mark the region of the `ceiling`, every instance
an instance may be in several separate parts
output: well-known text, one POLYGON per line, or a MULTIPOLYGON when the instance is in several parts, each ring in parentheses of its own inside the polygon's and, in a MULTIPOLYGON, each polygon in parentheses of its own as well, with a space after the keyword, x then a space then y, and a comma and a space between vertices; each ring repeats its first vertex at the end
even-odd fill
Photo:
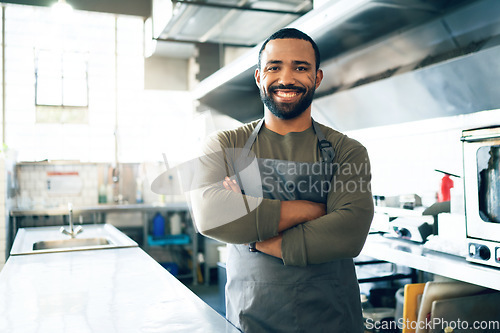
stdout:
MULTIPOLYGON (((151 16, 152 6, 151 0, 66 0, 66 2, 72 6, 75 10, 80 10, 128 15, 141 16, 146 18, 151 16)), ((50 6, 57 2, 57 0, 9 0, 1 2, 7 3, 36 6, 50 6)))

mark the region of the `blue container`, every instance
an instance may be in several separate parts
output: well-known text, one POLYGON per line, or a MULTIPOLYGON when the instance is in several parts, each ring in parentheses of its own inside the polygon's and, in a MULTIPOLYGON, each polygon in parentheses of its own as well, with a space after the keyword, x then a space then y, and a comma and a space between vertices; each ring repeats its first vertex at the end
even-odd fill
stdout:
POLYGON ((159 264, 162 266, 169 272, 174 276, 178 276, 179 270, 178 266, 176 263, 170 262, 164 262, 159 264))
POLYGON ((165 219, 159 212, 154 216, 153 221, 153 238, 162 237, 165 235, 165 219))

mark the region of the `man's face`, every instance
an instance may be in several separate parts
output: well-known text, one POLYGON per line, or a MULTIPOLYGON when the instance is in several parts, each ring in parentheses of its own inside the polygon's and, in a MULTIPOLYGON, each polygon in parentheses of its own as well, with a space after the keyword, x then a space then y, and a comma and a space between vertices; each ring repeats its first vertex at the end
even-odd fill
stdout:
POLYGON ((261 68, 258 68, 255 73, 255 79, 260 91, 261 98, 265 106, 277 117, 281 119, 292 119, 300 115, 310 107, 314 94, 315 90, 320 84, 323 74, 321 70, 316 71, 315 66, 315 54, 312 45, 307 41, 299 39, 276 39, 268 42, 261 56, 261 68))

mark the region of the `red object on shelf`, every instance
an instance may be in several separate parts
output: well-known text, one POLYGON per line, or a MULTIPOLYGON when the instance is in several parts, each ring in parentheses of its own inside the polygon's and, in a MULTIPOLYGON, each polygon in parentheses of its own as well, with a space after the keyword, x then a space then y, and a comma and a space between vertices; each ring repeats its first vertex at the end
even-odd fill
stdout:
POLYGON ((454 187, 454 183, 452 179, 451 180, 450 175, 445 173, 441 181, 440 189, 438 193, 438 202, 441 202, 450 201, 450 189, 454 187))

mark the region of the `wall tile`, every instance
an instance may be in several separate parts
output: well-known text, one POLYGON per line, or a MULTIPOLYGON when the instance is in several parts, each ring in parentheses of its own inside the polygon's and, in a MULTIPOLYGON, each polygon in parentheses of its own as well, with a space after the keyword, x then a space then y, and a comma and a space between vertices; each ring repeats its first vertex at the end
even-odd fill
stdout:
POLYGON ((85 165, 77 164, 75 165, 38 165, 32 166, 22 165, 18 166, 18 178, 21 192, 26 199, 20 200, 25 204, 29 203, 32 205, 53 207, 67 204, 69 199, 79 206, 97 204, 97 169, 96 165, 85 165), (77 171, 82 179, 82 193, 78 196, 71 196, 51 193, 47 191, 47 172, 70 172, 77 171))

